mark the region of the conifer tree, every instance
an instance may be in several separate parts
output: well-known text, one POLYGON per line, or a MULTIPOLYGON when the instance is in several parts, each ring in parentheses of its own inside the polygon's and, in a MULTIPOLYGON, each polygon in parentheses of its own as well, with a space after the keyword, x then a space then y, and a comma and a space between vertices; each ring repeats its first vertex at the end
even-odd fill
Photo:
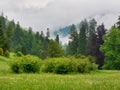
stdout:
POLYGON ((103 45, 104 41, 103 39, 103 35, 107 34, 106 33, 106 29, 104 28, 104 24, 103 24, 97 27, 97 39, 96 52, 96 56, 95 54, 96 58, 96 62, 99 66, 99 68, 100 70, 103 65, 104 63, 104 52, 103 54, 100 50, 100 46, 103 45))
POLYGON ((96 31, 95 32, 97 21, 96 23, 95 19, 91 19, 89 22, 88 35, 87 49, 87 55, 92 55, 93 57, 94 53, 96 47, 95 46, 97 42, 97 38, 96 31))
POLYGON ((87 36, 86 35, 88 31, 88 23, 86 19, 80 23, 80 28, 79 37, 78 41, 79 39, 78 44, 78 54, 86 55, 87 45, 87 36))
POLYGON ((59 44, 59 35, 56 35, 55 41, 59 44))
POLYGON ((69 50, 68 48, 69 51, 69 54, 72 55, 73 55, 77 54, 78 40, 78 34, 76 28, 77 27, 73 24, 72 23, 70 30, 70 37, 69 37, 71 40, 68 45, 69 50))
POLYGON ((50 42, 48 46, 48 50, 49 56, 53 58, 54 57, 59 57, 63 56, 63 51, 61 47, 56 41, 52 40, 50 40, 50 42))
POLYGON ((4 52, 6 50, 5 39, 6 39, 5 36, 5 21, 3 20, 5 20, 3 16, 0 16, 0 48, 2 48, 4 52))
POLYGON ((120 29, 120 15, 118 18, 118 22, 115 24, 117 24, 117 28, 120 29))

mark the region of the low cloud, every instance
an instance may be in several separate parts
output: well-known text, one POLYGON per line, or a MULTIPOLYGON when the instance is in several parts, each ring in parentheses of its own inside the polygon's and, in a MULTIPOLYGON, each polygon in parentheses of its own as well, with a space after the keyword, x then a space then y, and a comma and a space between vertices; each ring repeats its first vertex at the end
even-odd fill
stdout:
MULTIPOLYGON (((30 26, 34 28, 32 29, 35 31, 47 30, 45 29, 49 27, 52 32, 58 28, 63 27, 70 24, 75 23, 79 23, 80 21, 81 20, 85 18, 94 16, 102 14, 113 13, 119 13, 120 4, 120 0, 1 0, 0 6, 1 12, 3 11, 9 18, 10 19, 15 19, 15 21, 20 21, 20 23, 23 27, 27 27, 26 28, 30 26)), ((105 18, 104 20, 106 20, 105 18)), ((107 23, 109 23, 108 21, 107 23)), ((114 18, 114 15, 113 16, 114 18)))

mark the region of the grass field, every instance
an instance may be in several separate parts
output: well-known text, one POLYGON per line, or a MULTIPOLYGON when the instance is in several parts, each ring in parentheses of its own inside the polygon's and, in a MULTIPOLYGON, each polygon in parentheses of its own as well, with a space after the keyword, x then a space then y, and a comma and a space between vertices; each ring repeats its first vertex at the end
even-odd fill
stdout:
POLYGON ((0 90, 120 90, 120 84, 119 86, 120 80, 120 72, 118 71, 100 71, 92 72, 89 74, 73 74, 65 75, 47 74, 42 73, 40 74, 14 74, 10 72, 9 67, 6 62, 8 58, 0 57, 0 90))

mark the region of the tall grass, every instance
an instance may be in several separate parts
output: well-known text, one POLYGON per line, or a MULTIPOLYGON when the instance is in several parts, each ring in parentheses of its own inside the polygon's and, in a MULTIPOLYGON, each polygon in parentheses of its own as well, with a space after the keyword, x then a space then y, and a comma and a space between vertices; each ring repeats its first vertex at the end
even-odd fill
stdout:
POLYGON ((102 73, 90 74, 76 74, 66 75, 48 74, 18 74, 20 75, 13 74, 4 76, 0 76, 0 90, 120 90, 120 84, 119 86, 120 80, 120 72, 116 71, 102 71, 102 73))
POLYGON ((0 56, 0 74, 4 74, 2 75, 10 73, 10 69, 7 63, 8 60, 9 59, 2 56, 0 56))
POLYGON ((69 74, 65 75, 51 74, 47 73, 47 74, 42 73, 38 74, 16 74, 10 73, 9 68, 9 67, 6 61, 9 59, 2 57, 2 60, 0 56, 0 90, 120 90, 120 84, 119 86, 120 80, 120 72, 118 71, 95 71, 90 73, 84 74, 69 74))

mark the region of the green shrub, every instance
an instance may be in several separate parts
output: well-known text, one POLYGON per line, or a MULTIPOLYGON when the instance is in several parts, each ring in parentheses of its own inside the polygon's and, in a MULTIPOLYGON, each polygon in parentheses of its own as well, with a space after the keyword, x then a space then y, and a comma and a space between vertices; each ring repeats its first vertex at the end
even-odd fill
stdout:
POLYGON ((91 56, 86 57, 88 58, 91 63, 95 63, 95 58, 91 56))
POLYGON ((92 64, 91 70, 93 71, 98 70, 98 65, 94 63, 90 63, 92 64))
POLYGON ((18 51, 16 54, 17 57, 19 57, 23 56, 22 52, 18 51))
POLYGON ((77 66, 79 74, 80 73, 89 73, 90 72, 92 67, 90 61, 86 58, 87 59, 79 60, 78 62, 78 66, 77 66))
POLYGON ((9 61, 10 66, 13 72, 18 73, 35 73, 40 71, 40 67, 42 63, 42 61, 37 57, 28 55, 26 56, 19 57, 13 58, 11 58, 13 59, 9 61))
POLYGON ((87 58, 85 56, 80 54, 77 54, 73 57, 81 59, 87 58))
POLYGON ((46 60, 45 60, 43 65, 41 69, 42 69, 42 71, 47 73, 50 72, 60 74, 65 74, 70 73, 76 71, 77 71, 77 69, 75 65, 77 65, 69 58, 51 58, 46 60))
POLYGON ((59 58, 55 59, 57 60, 55 64, 54 72, 58 74, 66 74, 70 72, 69 64, 69 60, 66 58, 59 58))
POLYGON ((0 48, 0 55, 3 55, 3 50, 4 49, 0 48))
POLYGON ((50 60, 45 60, 41 68, 41 71, 46 73, 53 72, 54 72, 55 65, 55 61, 52 59, 48 59, 50 60))
POLYGON ((83 73, 87 73, 91 71, 92 66, 88 59, 87 58, 85 59, 77 59, 73 57, 66 58, 64 57, 62 58, 53 58, 45 60, 43 65, 42 66, 41 71, 46 72, 44 73, 49 73, 50 72, 51 73, 64 74, 76 72, 83 73))
POLYGON ((69 69, 67 64, 63 63, 57 63, 56 67, 55 68, 54 72, 58 74, 65 74, 69 73, 69 69))
POLYGON ((10 53, 7 49, 4 54, 5 57, 9 57, 10 55, 10 53))

